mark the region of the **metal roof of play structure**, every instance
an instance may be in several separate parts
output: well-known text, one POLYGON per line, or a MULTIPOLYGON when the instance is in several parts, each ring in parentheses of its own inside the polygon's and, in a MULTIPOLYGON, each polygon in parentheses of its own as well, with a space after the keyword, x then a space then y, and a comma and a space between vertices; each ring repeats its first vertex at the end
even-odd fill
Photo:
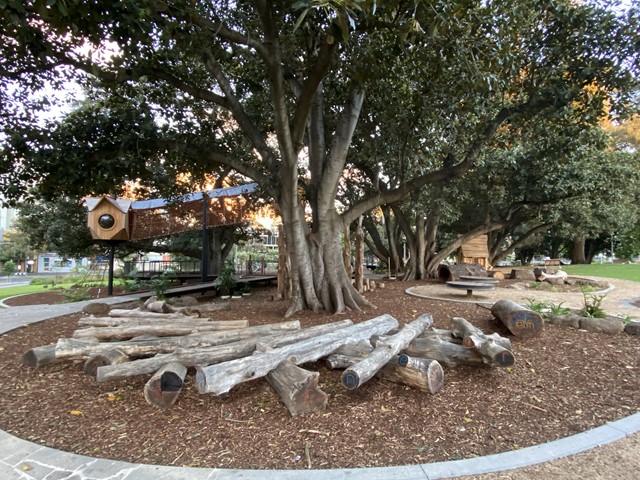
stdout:
POLYGON ((130 240, 140 240, 166 236, 192 230, 202 229, 204 216, 208 227, 239 224, 244 220, 244 206, 246 202, 241 196, 256 192, 257 186, 256 182, 244 185, 188 194, 175 200, 161 198, 146 200, 135 201, 105 197, 91 197, 85 199, 89 213, 99 207, 106 200, 128 217, 128 236, 130 240), (205 216, 202 202, 204 197, 208 200, 205 216))

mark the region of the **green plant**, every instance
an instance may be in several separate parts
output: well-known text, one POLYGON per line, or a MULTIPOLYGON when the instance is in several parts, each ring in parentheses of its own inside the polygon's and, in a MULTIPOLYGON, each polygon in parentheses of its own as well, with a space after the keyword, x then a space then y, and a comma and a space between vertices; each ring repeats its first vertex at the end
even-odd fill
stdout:
POLYGON ((242 293, 245 294, 250 294, 251 292, 251 285, 247 282, 246 281, 243 285, 242 289, 242 293))
POLYGON ((17 271, 17 267, 13 261, 9 260, 4 263, 3 268, 3 274, 8 276, 12 275, 17 271))
POLYGON ((58 292, 66 297, 67 299, 60 303, 70 303, 88 300, 92 298, 90 294, 89 288, 73 288, 69 289, 62 289, 58 292))
POLYGON ((28 283, 31 285, 52 285, 54 284, 54 280, 53 278, 45 277, 38 277, 40 278, 35 278, 28 283))
POLYGON ((226 262, 224 266, 219 275, 214 282, 214 283, 219 289, 222 295, 231 295, 233 289, 235 285, 235 268, 231 262, 226 262))
POLYGON ((591 295, 593 294, 588 295, 586 291, 582 290, 584 300, 584 304, 583 308, 580 312, 583 316, 587 317, 596 318, 606 318, 606 313, 602 307, 602 303, 607 295, 591 295))
POLYGON ((526 307, 530 310, 531 310, 535 312, 542 313, 544 309, 545 309, 547 305, 545 301, 540 301, 530 298, 531 299, 527 299, 527 303, 526 307))
POLYGON ((140 282, 146 287, 149 288, 158 299, 164 299, 167 291, 170 287, 175 279, 175 275, 170 272, 164 272, 161 274, 152 276, 150 280, 144 282, 140 282))
POLYGON ((554 317, 567 315, 571 313, 570 309, 562 306, 564 302, 561 302, 561 303, 557 305, 551 302, 546 302, 548 303, 549 313, 548 311, 549 316, 554 317))

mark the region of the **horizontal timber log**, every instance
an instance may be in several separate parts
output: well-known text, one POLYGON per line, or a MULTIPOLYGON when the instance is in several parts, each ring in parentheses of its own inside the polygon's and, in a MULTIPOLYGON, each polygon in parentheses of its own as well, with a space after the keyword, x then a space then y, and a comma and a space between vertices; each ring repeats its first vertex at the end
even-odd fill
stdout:
POLYGON ((515 361, 513 354, 510 349, 511 342, 507 339, 501 340, 500 335, 494 333, 493 335, 487 335, 465 319, 460 317, 454 317, 452 321, 454 326, 454 334, 459 337, 463 338, 463 346, 468 347, 475 348, 485 359, 488 364, 495 364, 501 367, 508 367, 513 365, 515 361), (504 347, 509 344, 509 348, 504 347))
POLYGON ((108 314, 111 317, 143 318, 154 319, 152 318, 163 319, 183 319, 190 316, 183 313, 161 313, 148 311, 140 309, 111 309, 108 314))
POLYGON ((398 321, 390 315, 386 314, 376 318, 323 335, 315 337, 264 352, 256 352, 251 356, 211 366, 197 368, 196 385, 200 393, 213 393, 220 395, 229 391, 233 386, 246 381, 265 376, 283 361, 289 359, 293 363, 297 365, 316 360, 329 354, 342 345, 350 343, 356 343, 361 340, 369 338, 373 335, 380 335, 398 326, 398 321))
POLYGON ((55 355, 55 344, 46 345, 32 348, 28 350, 23 354, 22 365, 27 367, 36 368, 60 362, 61 360, 57 359, 55 355))
POLYGON ((299 321, 288 321, 275 324, 254 326, 243 329, 215 332, 207 332, 175 337, 165 337, 147 340, 93 343, 84 340, 64 338, 58 340, 55 353, 57 358, 70 360, 87 358, 90 354, 102 352, 115 348, 132 357, 141 357, 153 355, 160 353, 168 353, 180 348, 192 348, 219 345, 258 336, 301 329, 299 321))
MULTIPOLYGON (((402 353, 409 356, 436 360, 441 364, 447 367, 453 368, 461 365, 480 366, 486 365, 481 354, 474 349, 453 343, 431 338, 415 338, 402 353)), ((403 363, 402 354, 399 362, 403 363)))
POLYGON ((248 320, 240 320, 238 321, 214 321, 191 323, 192 322, 165 323, 158 325, 127 325, 108 327, 88 327, 74 331, 73 336, 75 338, 95 337, 101 340, 123 340, 130 339, 137 336, 150 334, 159 337, 165 337, 187 335, 197 332, 205 332, 235 330, 248 327, 248 320))
MULTIPOLYGON (((376 377, 382 379, 434 394, 440 390, 444 384, 444 373, 440 364, 434 360, 404 356, 408 358, 403 366, 399 363, 401 357, 395 356, 381 369, 376 373, 376 377)), ((344 345, 327 357, 326 363, 329 368, 346 368, 364 359, 373 350, 373 346, 358 345, 344 345)))
POLYGON ((497 301, 492 307, 491 310, 492 315, 501 321, 504 326, 515 336, 523 339, 536 337, 540 335, 544 328, 544 323, 542 318, 538 313, 528 309, 510 300, 505 299, 497 301))
POLYGON ((166 354, 158 354, 152 357, 132 361, 124 364, 100 367, 97 371, 96 378, 98 382, 103 382, 123 379, 127 377, 155 372, 164 364, 172 362, 178 362, 188 367, 213 364, 244 357, 253 353, 258 342, 274 348, 323 334, 341 329, 352 324, 350 319, 312 327, 306 329, 263 336, 257 336, 244 340, 217 346, 197 348, 182 348, 166 354))
POLYGON ((357 388, 373 377, 377 371, 386 365, 390 359, 406 347, 417 336, 432 325, 433 321, 431 314, 423 314, 410 323, 406 325, 396 334, 387 338, 383 341, 376 342, 376 346, 366 358, 346 369, 341 376, 341 380, 346 389, 351 389, 357 388))

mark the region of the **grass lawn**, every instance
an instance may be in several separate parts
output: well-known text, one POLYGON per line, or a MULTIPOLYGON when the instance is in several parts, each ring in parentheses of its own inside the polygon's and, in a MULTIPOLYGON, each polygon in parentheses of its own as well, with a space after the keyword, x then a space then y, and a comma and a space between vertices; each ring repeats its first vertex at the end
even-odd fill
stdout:
POLYGON ((568 265, 561 267, 570 275, 580 275, 611 278, 640 282, 640 264, 592 264, 588 265, 568 265))

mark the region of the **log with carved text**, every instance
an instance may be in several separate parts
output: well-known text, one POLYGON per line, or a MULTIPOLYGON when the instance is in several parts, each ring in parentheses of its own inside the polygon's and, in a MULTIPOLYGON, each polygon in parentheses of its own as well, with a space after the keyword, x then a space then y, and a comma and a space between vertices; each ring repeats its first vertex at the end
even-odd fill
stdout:
POLYGON ((328 355, 344 344, 355 343, 363 339, 369 338, 373 335, 381 335, 398 326, 398 321, 390 315, 386 314, 370 320, 341 329, 337 331, 263 352, 257 352, 250 356, 235 360, 197 369, 196 382, 199 393, 214 393, 218 395, 224 394, 237 384, 257 378, 263 377, 275 368, 283 361, 289 358, 296 366, 328 355))
POLYGON ((542 318, 538 313, 524 307, 508 299, 498 300, 492 307, 491 310, 492 315, 501 321, 504 326, 515 336, 523 339, 536 337, 540 335, 544 329, 544 323, 542 318))

